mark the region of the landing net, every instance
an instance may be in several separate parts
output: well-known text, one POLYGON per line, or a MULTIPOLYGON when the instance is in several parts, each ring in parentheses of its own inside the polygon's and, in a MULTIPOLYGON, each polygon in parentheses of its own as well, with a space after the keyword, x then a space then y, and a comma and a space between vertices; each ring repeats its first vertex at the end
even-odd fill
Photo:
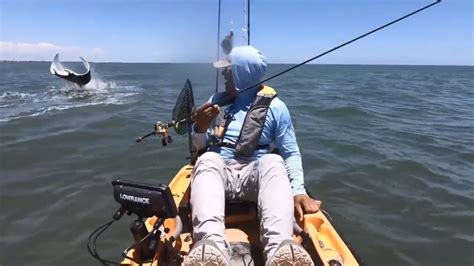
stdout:
POLYGON ((173 109, 172 118, 176 123, 175 127, 174 127, 177 134, 182 135, 187 133, 191 121, 190 117, 194 110, 194 99, 193 95, 192 86, 190 80, 188 79, 185 84, 178 97, 175 105, 173 109))

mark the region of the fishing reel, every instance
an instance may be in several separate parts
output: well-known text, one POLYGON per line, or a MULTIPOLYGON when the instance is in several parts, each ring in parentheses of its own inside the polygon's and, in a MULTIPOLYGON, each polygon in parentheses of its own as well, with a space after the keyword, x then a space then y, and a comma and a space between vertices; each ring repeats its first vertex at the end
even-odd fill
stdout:
POLYGON ((190 126, 193 120, 191 119, 194 108, 194 100, 191 82, 189 78, 180 92, 172 112, 172 120, 168 122, 163 122, 159 121, 155 123, 153 131, 143 136, 136 139, 135 142, 140 143, 144 139, 150 136, 154 135, 158 135, 161 137, 163 146, 167 146, 168 144, 173 142, 172 138, 169 132, 170 128, 174 128, 175 132, 179 135, 183 135, 190 132, 190 126))
POLYGON ((176 123, 172 121, 165 123, 159 121, 154 124, 154 130, 151 132, 143 136, 136 139, 136 143, 139 143, 146 138, 153 135, 158 135, 161 137, 162 141, 162 146, 167 146, 168 144, 173 142, 172 138, 169 132, 169 128, 175 127, 176 123))

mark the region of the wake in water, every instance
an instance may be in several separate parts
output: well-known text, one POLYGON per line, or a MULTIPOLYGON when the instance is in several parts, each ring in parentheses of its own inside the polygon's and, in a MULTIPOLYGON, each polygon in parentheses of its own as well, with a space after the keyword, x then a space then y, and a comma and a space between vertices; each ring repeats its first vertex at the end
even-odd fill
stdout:
POLYGON ((23 92, 15 91, 4 91, 0 96, 0 121, 4 122, 24 117, 29 117, 43 115, 59 110, 63 110, 91 105, 126 104, 134 101, 134 96, 140 92, 141 88, 134 86, 119 86, 113 81, 102 80, 98 74, 94 72, 94 78, 86 85, 81 87, 76 84, 60 81, 59 85, 46 85, 42 88, 42 84, 27 87, 23 92))
POLYGON ((52 96, 61 95, 71 99, 86 99, 96 97, 102 95, 104 96, 110 94, 112 91, 117 89, 117 85, 112 81, 104 81, 99 78, 93 78, 88 84, 81 87, 76 84, 72 83, 65 83, 62 87, 58 88, 51 86, 51 88, 48 88, 48 93, 52 96))

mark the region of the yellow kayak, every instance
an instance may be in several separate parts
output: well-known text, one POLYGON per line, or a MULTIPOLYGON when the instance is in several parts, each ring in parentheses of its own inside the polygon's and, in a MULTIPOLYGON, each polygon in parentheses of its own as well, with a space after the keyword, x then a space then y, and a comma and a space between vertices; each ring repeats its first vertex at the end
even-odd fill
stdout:
MULTIPOLYGON (((133 265, 179 265, 188 253, 193 242, 189 200, 189 193, 192 165, 184 165, 170 183, 169 187, 179 214, 176 218, 165 219, 161 229, 164 233, 160 236, 160 241, 152 258, 143 259, 139 248, 132 248, 127 252, 122 264, 133 265)), ((303 245, 312 257, 316 265, 335 266, 340 265, 355 266, 360 264, 324 214, 320 212, 305 215, 302 224, 295 225, 294 240, 303 245)), ((261 250, 259 238, 256 204, 240 202, 226 205, 225 221, 226 225, 225 236, 230 245, 231 253, 231 263, 238 265, 264 265, 261 250)), ((153 230, 159 217, 150 217, 144 222, 149 233, 153 230)))

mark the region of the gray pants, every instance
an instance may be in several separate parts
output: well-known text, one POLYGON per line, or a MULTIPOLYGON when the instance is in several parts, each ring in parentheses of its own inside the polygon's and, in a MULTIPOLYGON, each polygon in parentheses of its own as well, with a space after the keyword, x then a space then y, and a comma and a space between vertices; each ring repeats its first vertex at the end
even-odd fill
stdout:
POLYGON ((219 248, 223 249, 227 246, 224 237, 225 226, 224 222, 225 200, 245 200, 257 203, 260 228, 260 236, 261 242, 264 247, 264 258, 270 258, 282 241, 292 239, 294 208, 291 188, 283 159, 279 155, 268 154, 255 161, 225 160, 216 152, 206 152, 198 159, 193 172, 191 187, 191 196, 192 218, 194 229, 194 242, 204 239, 213 240, 219 248))

